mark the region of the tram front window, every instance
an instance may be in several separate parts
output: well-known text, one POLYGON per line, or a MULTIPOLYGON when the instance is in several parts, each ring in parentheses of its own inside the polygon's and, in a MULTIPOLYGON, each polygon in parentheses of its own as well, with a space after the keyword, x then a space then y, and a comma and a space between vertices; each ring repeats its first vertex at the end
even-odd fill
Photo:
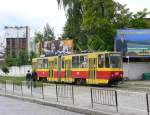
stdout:
POLYGON ((121 68, 122 64, 121 63, 121 60, 122 62, 120 54, 110 54, 110 68, 121 68))

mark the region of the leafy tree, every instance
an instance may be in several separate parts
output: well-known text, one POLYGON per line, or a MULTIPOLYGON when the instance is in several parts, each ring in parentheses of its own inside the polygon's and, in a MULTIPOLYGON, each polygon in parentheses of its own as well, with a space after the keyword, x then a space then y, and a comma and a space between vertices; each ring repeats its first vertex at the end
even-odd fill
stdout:
POLYGON ((74 41, 74 48, 75 50, 79 50, 81 51, 87 49, 87 38, 86 33, 82 30, 81 26, 82 22, 82 15, 83 11, 82 4, 81 0, 57 0, 58 2, 59 7, 62 7, 63 6, 67 13, 66 14, 67 21, 66 22, 64 29, 63 38, 66 39, 73 39, 74 41))
POLYGON ((9 72, 9 68, 5 65, 1 67, 1 70, 6 74, 10 73, 9 72))
POLYGON ((34 39, 36 44, 39 43, 39 50, 38 48, 39 52, 39 55, 43 54, 42 53, 42 49, 44 42, 44 37, 43 33, 39 32, 36 32, 34 35, 34 39))
POLYGON ((143 9, 143 11, 140 11, 133 15, 133 17, 130 21, 130 27, 135 28, 150 28, 150 24, 145 20, 145 18, 149 13, 150 15, 150 12, 147 12, 147 9, 143 9))
POLYGON ((45 27, 44 28, 44 33, 43 31, 44 36, 44 40, 46 40, 50 41, 55 39, 54 30, 54 28, 50 27, 51 26, 47 23, 45 27))
POLYGON ((83 22, 82 24, 83 30, 87 31, 88 35, 88 47, 93 50, 107 50, 109 51, 113 49, 113 39, 115 35, 116 31, 113 24, 112 25, 111 19, 113 15, 113 11, 114 7, 113 8, 114 2, 111 0, 106 0, 108 1, 100 0, 83 0, 83 22), (111 10, 112 8, 112 12, 111 10))
POLYGON ((5 59, 5 64, 9 66, 7 67, 14 66, 16 65, 16 58, 14 58, 11 56, 7 56, 5 59))
POLYGON ((148 13, 146 9, 135 14, 132 13, 126 6, 112 0, 57 0, 59 7, 63 7, 66 12, 67 20, 64 28, 64 32, 63 35, 64 39, 69 38, 73 39, 75 43, 75 48, 82 50, 87 48, 92 51, 103 50, 113 50, 113 39, 116 33, 116 29, 129 28, 147 28, 150 26, 149 25, 144 19, 148 13))
POLYGON ((127 7, 127 5, 123 5, 117 2, 115 2, 114 7, 115 7, 114 16, 113 15, 112 21, 116 28, 125 28, 129 27, 130 21, 132 18, 133 13, 131 12, 130 12, 129 8, 125 8, 127 7))
POLYGON ((30 51, 29 59, 30 57, 29 63, 31 64, 32 63, 32 59, 37 57, 36 53, 32 51, 31 53, 30 51))
POLYGON ((46 25, 43 29, 43 32, 39 32, 41 31, 34 33, 34 40, 37 45, 38 42, 39 46, 39 50, 38 48, 39 52, 38 56, 39 55, 43 54, 42 53, 42 49, 44 44, 44 41, 48 41, 46 40, 50 41, 55 39, 54 30, 55 29, 49 26, 51 25, 47 24, 46 25))
POLYGON ((7 56, 5 59, 5 65, 9 66, 7 67, 14 66, 18 66, 30 64, 31 60, 30 62, 28 52, 24 51, 22 51, 18 53, 20 54, 16 56, 15 55, 15 59, 13 56, 7 56))

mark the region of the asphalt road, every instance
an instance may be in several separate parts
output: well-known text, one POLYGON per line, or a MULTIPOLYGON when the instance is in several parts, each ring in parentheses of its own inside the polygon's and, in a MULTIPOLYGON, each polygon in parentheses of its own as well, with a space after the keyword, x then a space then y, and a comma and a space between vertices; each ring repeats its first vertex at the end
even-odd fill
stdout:
POLYGON ((19 100, 9 98, 5 97, 0 97, 0 115, 83 115, 83 114, 71 112, 70 111, 62 110, 57 108, 41 105, 34 103, 26 102, 19 100))

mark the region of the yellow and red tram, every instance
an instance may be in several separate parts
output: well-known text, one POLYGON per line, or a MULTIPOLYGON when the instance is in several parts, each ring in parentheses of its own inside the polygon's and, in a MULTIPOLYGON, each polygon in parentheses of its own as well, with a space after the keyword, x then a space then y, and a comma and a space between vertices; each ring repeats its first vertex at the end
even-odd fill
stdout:
POLYGON ((58 56, 44 57, 40 58, 36 58, 32 60, 32 65, 33 69, 37 72, 38 78, 39 79, 41 80, 42 79, 54 82, 59 82, 74 83, 79 84, 83 83, 90 84, 115 84, 122 80, 123 78, 122 59, 121 54, 117 52, 96 52, 96 53, 76 54, 72 55, 58 56))

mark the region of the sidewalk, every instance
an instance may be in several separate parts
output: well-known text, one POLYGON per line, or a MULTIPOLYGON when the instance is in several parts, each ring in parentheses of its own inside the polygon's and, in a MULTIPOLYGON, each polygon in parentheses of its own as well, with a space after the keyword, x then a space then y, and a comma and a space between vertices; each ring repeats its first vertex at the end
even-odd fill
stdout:
POLYGON ((12 84, 7 84, 6 87, 7 91, 5 91, 5 87, 3 87, 0 91, 2 96, 6 96, 9 97, 23 100, 41 104, 43 105, 52 106, 62 109, 80 113, 88 115, 147 115, 147 108, 146 93, 144 92, 136 92, 120 90, 115 90, 117 91, 118 112, 116 112, 116 106, 109 106, 113 104, 110 104, 115 101, 113 94, 114 92, 111 93, 104 90, 110 90, 107 88, 103 88, 101 92, 98 92, 93 94, 99 98, 93 98, 95 99, 101 100, 97 102, 103 102, 101 103, 94 103, 92 109, 91 100, 91 95, 90 91, 91 87, 79 86, 73 86, 73 91, 72 93, 72 88, 70 86, 63 89, 63 87, 58 88, 60 94, 57 95, 56 91, 56 87, 55 84, 48 84, 44 85, 43 92, 42 91, 41 87, 34 88, 31 90, 26 87, 28 86, 22 86, 22 88, 19 86, 12 87, 12 84), (70 97, 73 93, 74 97, 75 98, 70 97), (108 103, 110 105, 105 105, 108 103), (57 96, 59 97, 57 100, 57 96))
POLYGON ((14 95, 0 93, 0 96, 4 96, 7 97, 21 100, 30 102, 39 104, 49 106, 55 107, 63 110, 66 110, 78 113, 89 115, 118 115, 120 114, 106 112, 100 111, 98 111, 94 110, 81 107, 73 106, 70 105, 57 103, 46 101, 42 99, 38 99, 29 97, 25 97, 14 95))

